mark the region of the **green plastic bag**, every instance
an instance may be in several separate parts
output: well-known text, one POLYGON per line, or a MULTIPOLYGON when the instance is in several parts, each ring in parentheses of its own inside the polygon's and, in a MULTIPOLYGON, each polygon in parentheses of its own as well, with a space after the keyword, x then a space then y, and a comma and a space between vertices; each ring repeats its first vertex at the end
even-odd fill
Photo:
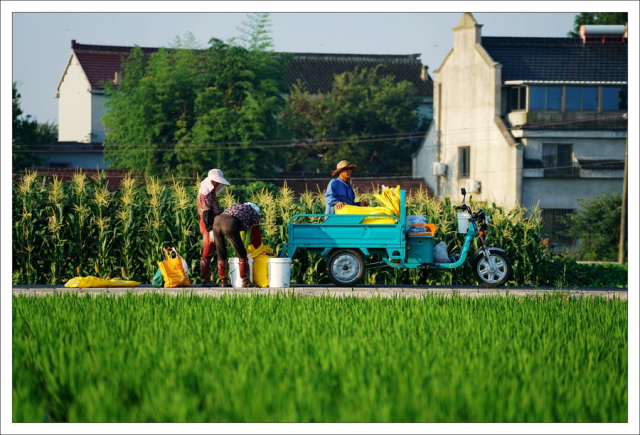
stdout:
POLYGON ((160 269, 159 267, 151 282, 154 287, 163 287, 163 277, 160 269))

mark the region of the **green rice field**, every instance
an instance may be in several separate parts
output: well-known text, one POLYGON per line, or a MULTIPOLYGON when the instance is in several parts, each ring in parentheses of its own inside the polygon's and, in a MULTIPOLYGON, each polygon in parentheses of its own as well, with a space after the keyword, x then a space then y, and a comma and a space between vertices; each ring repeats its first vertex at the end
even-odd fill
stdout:
POLYGON ((44 297, 13 297, 13 422, 535 422, 626 422, 628 418, 627 301, 561 295, 538 297, 443 297, 374 299, 282 296, 236 296, 212 297, 127 294, 121 297, 60 295, 44 297))

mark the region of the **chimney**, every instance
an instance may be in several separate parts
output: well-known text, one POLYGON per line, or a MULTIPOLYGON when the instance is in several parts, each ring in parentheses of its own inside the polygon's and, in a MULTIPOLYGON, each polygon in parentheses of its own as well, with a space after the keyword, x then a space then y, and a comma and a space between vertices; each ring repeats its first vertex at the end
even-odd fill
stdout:
POLYGON ((73 50, 76 46, 76 40, 71 40, 71 47, 73 50))
POLYGON ((114 84, 118 85, 120 84, 122 80, 123 74, 122 72, 116 71, 114 77, 114 84))
POLYGON ((421 79, 426 82, 429 80, 428 71, 428 66, 422 65, 421 72, 421 79))

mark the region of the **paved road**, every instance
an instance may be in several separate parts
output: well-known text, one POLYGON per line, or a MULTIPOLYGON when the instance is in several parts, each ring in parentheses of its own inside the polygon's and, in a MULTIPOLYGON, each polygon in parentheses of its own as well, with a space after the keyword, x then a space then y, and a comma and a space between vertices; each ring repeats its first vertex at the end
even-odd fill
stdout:
POLYGON ((235 289, 214 287, 159 288, 155 288, 149 284, 142 284, 133 288, 96 288, 74 289, 51 285, 31 285, 13 286, 13 295, 38 296, 54 295, 62 293, 84 295, 96 295, 103 294, 117 296, 127 293, 139 294, 148 293, 161 293, 173 295, 190 294, 201 296, 220 296, 226 294, 242 295, 293 294, 305 296, 362 297, 419 297, 429 295, 478 297, 494 295, 507 296, 521 296, 549 294, 562 292, 572 297, 604 297, 608 299, 617 298, 627 301, 627 288, 591 288, 559 289, 552 287, 516 287, 493 289, 487 289, 483 287, 465 286, 381 286, 336 287, 332 285, 296 285, 291 289, 272 288, 235 289))

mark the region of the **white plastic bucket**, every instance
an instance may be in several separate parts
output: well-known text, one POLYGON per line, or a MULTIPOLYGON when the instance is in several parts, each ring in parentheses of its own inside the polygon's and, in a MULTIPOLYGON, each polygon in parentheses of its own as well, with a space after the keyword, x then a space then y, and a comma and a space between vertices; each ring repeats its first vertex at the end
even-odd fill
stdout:
POLYGON ((291 258, 268 258, 268 265, 269 287, 272 288, 287 288, 290 286, 291 258))
MULTIPOLYGON (((232 287, 237 288, 242 288, 242 281, 240 276, 239 265, 239 258, 228 258, 229 266, 229 275, 231 282, 232 287)), ((249 266, 250 270, 249 273, 249 278, 253 283, 253 264, 254 258, 248 258, 249 266)))
POLYGON ((471 215, 467 212, 458 212, 458 232, 463 234, 467 234, 470 222, 468 221, 471 217, 471 215))

